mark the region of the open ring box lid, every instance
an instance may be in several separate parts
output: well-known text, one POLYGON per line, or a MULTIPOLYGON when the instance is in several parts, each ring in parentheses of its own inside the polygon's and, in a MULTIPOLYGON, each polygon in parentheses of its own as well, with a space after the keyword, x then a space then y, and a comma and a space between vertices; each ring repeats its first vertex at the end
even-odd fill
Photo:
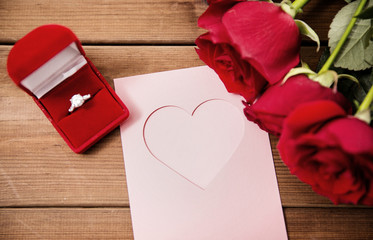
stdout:
POLYGON ((22 89, 32 96, 34 100, 73 151, 77 153, 82 153, 125 120, 129 114, 128 110, 104 78, 88 58, 87 58, 80 42, 73 32, 68 28, 58 25, 45 25, 35 29, 19 40, 10 51, 7 64, 8 72, 13 81, 22 89), (69 112, 71 104, 70 100, 74 94, 86 95, 90 93, 90 98, 84 101, 83 105, 69 112))

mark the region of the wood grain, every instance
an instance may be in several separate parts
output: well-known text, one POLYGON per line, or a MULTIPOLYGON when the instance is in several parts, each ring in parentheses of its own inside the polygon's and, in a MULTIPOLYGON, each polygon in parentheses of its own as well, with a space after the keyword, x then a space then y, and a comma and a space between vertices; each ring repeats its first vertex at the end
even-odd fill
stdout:
MULTIPOLYGON (((127 192, 125 171, 119 129, 113 131, 84 154, 79 155, 72 152, 29 96, 18 88, 9 78, 6 71, 6 58, 13 44, 32 29, 43 24, 55 23, 64 25, 72 29, 83 43, 87 55, 112 86, 114 78, 196 66, 203 65, 194 50, 194 39, 205 31, 197 27, 197 20, 207 7, 204 0, 78 0, 15 0, 0 2, 0 239, 133 239, 129 201, 127 192)), ((304 239, 373 239, 373 208, 362 206, 332 205, 328 199, 313 192, 309 186, 299 181, 284 165, 276 148, 278 137, 270 136, 274 161, 289 238, 293 240, 304 239)), ((312 0, 297 17, 307 22, 319 35, 325 49, 329 25, 336 12, 345 5, 345 1, 312 0)), ((315 69, 322 51, 316 54, 314 45, 305 36, 301 53, 302 59, 315 69)))
MULTIPOLYGON (((84 0, 80 1, 70 0, 51 0, 47 1, 39 0, 13 0, 11 1, 0 1, 0 43, 13 43, 37 26, 53 23, 65 25, 73 30, 84 43, 101 44, 185 44, 193 44, 196 37, 206 31, 197 27, 197 18, 207 9, 207 4, 202 0, 159 0, 155 2, 151 0, 128 0, 124 1, 110 0, 84 0)), ((341 1, 314 0, 304 7, 304 12, 297 17, 306 21, 319 35, 321 40, 326 40, 330 22, 335 14, 345 3, 341 1)))
MULTIPOLYGON (((61 240, 66 239, 133 239, 131 220, 130 212, 128 208, 9 208, 5 209, 0 209, 0 239, 51 239, 49 240, 57 239, 61 240)), ((347 240, 352 240, 373 239, 373 209, 348 209, 302 208, 285 208, 284 213, 289 239, 290 240, 326 240, 330 239, 347 240)))
MULTIPOLYGON (((10 46, 0 46, 0 98, 1 102, 0 107, 0 148, 2 153, 0 157, 0 206, 129 206, 126 186, 122 152, 118 128, 102 140, 85 154, 81 155, 74 154, 67 146, 30 97, 13 84, 6 74, 5 63, 10 46)), ((112 78, 202 65, 193 46, 85 46, 87 54, 106 78, 112 86, 112 78)), ((329 200, 316 194, 306 185, 302 183, 294 176, 290 175, 287 167, 283 164, 275 147, 277 139, 272 137, 273 152, 282 201, 284 206, 317 206, 330 204, 329 200)), ((305 56, 312 56, 315 50, 313 47, 306 47, 303 52, 305 56)), ((317 61, 308 58, 311 65, 315 65, 317 61)))
POLYGON ((350 208, 340 209, 336 208, 332 209, 328 208, 286 208, 284 212, 286 221, 289 239, 300 240, 328 240, 332 239, 345 240, 364 240, 373 239, 373 208, 365 209, 360 209, 350 208))
POLYGON ((75 239, 81 240, 88 239, 133 239, 131 220, 130 212, 128 208, 17 208, 15 209, 0 209, 0 239, 50 239, 68 239, 70 240, 75 239))

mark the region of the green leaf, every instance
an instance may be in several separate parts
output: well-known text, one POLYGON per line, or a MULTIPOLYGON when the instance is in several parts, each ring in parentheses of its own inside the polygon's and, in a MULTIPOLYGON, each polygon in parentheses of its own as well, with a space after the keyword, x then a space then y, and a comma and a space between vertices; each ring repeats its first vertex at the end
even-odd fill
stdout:
POLYGON ((364 50, 371 53, 372 53, 372 54, 368 55, 370 54, 366 54, 364 59, 368 65, 373 66, 373 46, 373 42, 371 40, 369 46, 364 50))
POLYGON ((332 70, 328 70, 328 71, 322 73, 315 76, 310 76, 310 80, 311 79, 315 81, 320 83, 319 84, 325 87, 327 87, 329 88, 332 84, 336 82, 338 78, 338 76, 336 72, 332 70))
POLYGON ((283 84, 291 77, 302 74, 309 76, 307 77, 311 76, 316 75, 316 73, 307 67, 303 66, 301 67, 299 67, 291 69, 286 75, 283 80, 282 83, 283 84))
POLYGON ((360 14, 356 16, 356 18, 365 19, 372 19, 373 17, 373 6, 369 7, 363 10, 360 14))
POLYGON ((299 29, 302 34, 308 36, 309 38, 317 43, 317 51, 319 51, 320 47, 320 41, 318 36, 316 32, 307 24, 303 21, 296 19, 295 22, 299 29))
MULTIPOLYGON (((371 26, 369 30, 367 32, 363 37, 363 42, 364 48, 367 48, 371 42, 373 35, 373 26, 371 26)), ((373 21, 372 19, 371 22, 373 21)))
MULTIPOLYGON (((366 20, 358 19, 347 40, 337 58, 334 63, 334 66, 348 69, 357 71, 367 69, 372 66, 365 61, 366 57, 373 55, 373 51, 369 48, 364 48, 364 36, 370 31, 371 25, 371 20, 366 20)), ((329 47, 331 48, 331 52, 334 50, 338 42, 342 36, 351 18, 352 18, 359 3, 359 1, 355 1, 347 5, 340 10, 334 18, 332 23, 328 34, 329 38, 329 47)), ((369 1, 369 6, 373 6, 373 1, 369 1)))
POLYGON ((297 12, 291 4, 291 1, 285 0, 280 3, 280 5, 281 9, 288 14, 293 18, 296 16, 297 12))
POLYGON ((362 121, 367 122, 365 123, 370 124, 371 120, 371 114, 369 109, 365 109, 365 110, 358 112, 354 115, 354 116, 362 121))
POLYGON ((306 69, 311 69, 307 63, 301 60, 301 67, 308 68, 306 69))
POLYGON ((366 93, 369 91, 373 84, 373 70, 371 71, 364 71, 360 73, 362 74, 358 77, 360 84, 364 90, 365 94, 366 93))
POLYGON ((344 78, 352 81, 358 84, 360 84, 356 77, 353 76, 349 74, 339 74, 338 77, 338 79, 342 79, 344 78))
MULTIPOLYGON (((337 72, 340 79, 337 86, 338 92, 342 93, 353 105, 353 114, 358 109, 360 104, 364 99, 367 93, 373 84, 373 69, 369 69, 361 71, 352 71, 345 69, 332 67, 331 69, 337 72), (352 76, 352 78, 356 78, 359 82, 359 85, 354 81, 347 81, 342 79, 348 74, 352 76)), ((322 54, 319 61, 316 72, 319 72, 320 69, 330 55, 328 48, 326 48, 322 54)), ((373 115, 373 110, 372 113, 373 115)))
POLYGON ((339 81, 338 84, 338 92, 342 93, 351 103, 355 103, 353 112, 355 112, 363 101, 372 85, 373 85, 373 71, 369 70, 359 71, 350 71, 341 69, 337 69, 338 72, 343 72, 343 74, 348 74, 353 76, 357 79, 359 80, 359 84, 358 84, 353 81, 339 81))

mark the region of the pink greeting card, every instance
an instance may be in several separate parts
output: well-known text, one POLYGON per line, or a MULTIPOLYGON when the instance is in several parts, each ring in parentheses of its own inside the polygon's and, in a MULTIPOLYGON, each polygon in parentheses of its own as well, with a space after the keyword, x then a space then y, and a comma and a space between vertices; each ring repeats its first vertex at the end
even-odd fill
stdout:
POLYGON ((287 239, 287 235, 276 178, 268 134, 261 130, 254 124, 244 118, 242 100, 239 96, 228 93, 214 71, 205 66, 115 79, 115 89, 120 98, 126 102, 131 114, 125 124, 120 125, 133 228, 135 239, 191 239, 195 240, 200 239, 272 239, 276 240, 287 239))

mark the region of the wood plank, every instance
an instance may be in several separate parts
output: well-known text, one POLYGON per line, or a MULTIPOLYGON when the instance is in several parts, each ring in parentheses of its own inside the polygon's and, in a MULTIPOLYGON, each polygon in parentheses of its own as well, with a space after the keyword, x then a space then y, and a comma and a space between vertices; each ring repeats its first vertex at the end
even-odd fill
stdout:
MULTIPOLYGON (((78 239, 133 239, 130 212, 128 208, 2 208, 0 211, 0 239, 78 239)), ((291 240, 331 239, 342 240, 373 239, 373 209, 353 209, 347 208, 339 209, 317 208, 285 208, 284 212, 289 238, 291 240)))
MULTIPOLYGON (((195 46, 84 46, 85 52, 109 83, 113 86, 112 79, 127 76, 170 70, 189 67, 199 66, 204 64, 199 58, 195 51, 195 46)), ((7 57, 12 46, 8 46, 0 45, 0 79, 2 86, 0 90, 0 96, 11 96, 20 97, 25 95, 23 92, 18 90, 8 76, 6 68, 7 57)), ((315 70, 320 56, 325 47, 322 47, 318 53, 315 47, 301 47, 301 56, 302 60, 309 64, 310 68, 315 70)))
MULTIPOLYGON (((0 91, 0 130, 1 134, 0 147, 1 154, 0 159, 0 206, 94 206, 128 206, 128 199, 124 171, 122 149, 118 129, 103 139, 85 154, 81 155, 73 154, 29 96, 14 85, 6 74, 6 57, 9 51, 9 45, 0 49, 0 83, 2 87, 0 91)), ((86 47, 88 54, 112 85, 112 78, 156 71, 167 70, 202 64, 192 47, 179 49, 178 47, 133 47, 86 47)))
POLYGON ((95 208, 91 209, 77 208, 18 208, 14 209, 0 209, 0 239, 53 239, 106 239, 133 239, 131 220, 130 212, 128 208, 95 208))
MULTIPOLYGON (((7 75, 6 70, 6 58, 11 46, 0 46, 0 153, 0 206, 129 206, 125 177, 119 130, 114 131, 89 150, 86 154, 80 155, 74 154, 65 143, 29 96, 14 85, 7 75)), ((87 54, 112 86, 112 78, 196 66, 204 64, 198 58, 193 46, 84 46, 87 54)), ((284 206, 330 206, 329 200, 316 194, 306 185, 300 182, 296 177, 291 175, 286 167, 282 162, 276 148, 277 138, 271 137, 272 147, 282 201, 284 206)), ((315 47, 306 47, 302 52, 303 57, 311 66, 317 63, 314 56, 315 47)))
POLYGON ((373 239, 373 208, 365 209, 348 208, 342 209, 318 208, 285 208, 285 216, 289 239, 304 240, 313 240, 317 239, 328 240, 334 239, 343 240, 354 240, 373 239))
MULTIPOLYGON (((0 45, 0 90, 0 239, 133 239, 130 211, 119 129, 115 130, 84 154, 78 155, 73 153, 64 142, 28 95, 23 92, 12 83, 6 72, 6 59, 12 44, 32 29, 43 24, 56 23, 70 27, 85 44, 84 48, 90 58, 113 87, 113 78, 202 65, 193 47, 194 39, 205 31, 197 27, 197 19, 207 7, 203 0, 94 0, 26 0, 0 1, 0 45)), ((332 205, 328 199, 314 193, 309 186, 301 182, 291 174, 282 161, 276 148, 278 138, 270 136, 274 160, 289 238, 290 239, 373 239, 373 208, 361 206, 332 205)), ((346 4, 345 1, 312 0, 298 17, 308 23, 319 35, 325 47, 330 22, 337 11, 346 4)), ((321 53, 314 53, 315 47, 303 47, 302 58, 314 69, 321 53)), ((309 40, 304 37, 303 45, 309 45, 309 40)))
MULTIPOLYGON (((72 29, 84 43, 108 43, 112 44, 127 43, 167 43, 192 44, 196 38, 205 31, 197 27, 197 18, 207 9, 207 4, 202 0, 160 0, 155 3, 151 0, 104 0, 66 0, 62 1, 58 0, 43 1, 39 0, 14 0, 0 2, 0 43, 13 43, 36 27, 44 24, 55 23, 64 25, 72 29)), ((304 7, 304 13, 299 14, 299 18, 305 20, 319 35, 321 40, 326 40, 330 22, 338 10, 345 5, 344 1, 334 1, 314 0, 304 7)))
POLYGON ((44 24, 55 23, 64 25, 72 29, 84 43, 191 43, 203 30, 197 28, 197 18, 204 11, 207 6, 202 0, 191 0, 187 1, 181 0, 172 1, 166 0, 157 1, 147 0, 124 0, 120 1, 114 0, 83 0, 79 1, 71 0, 67 0, 61 1, 57 0, 45 1, 39 0, 31 1, 16 0, 12 1, 1 1, 0 6, 0 42, 13 42, 21 37, 34 28, 44 24))

